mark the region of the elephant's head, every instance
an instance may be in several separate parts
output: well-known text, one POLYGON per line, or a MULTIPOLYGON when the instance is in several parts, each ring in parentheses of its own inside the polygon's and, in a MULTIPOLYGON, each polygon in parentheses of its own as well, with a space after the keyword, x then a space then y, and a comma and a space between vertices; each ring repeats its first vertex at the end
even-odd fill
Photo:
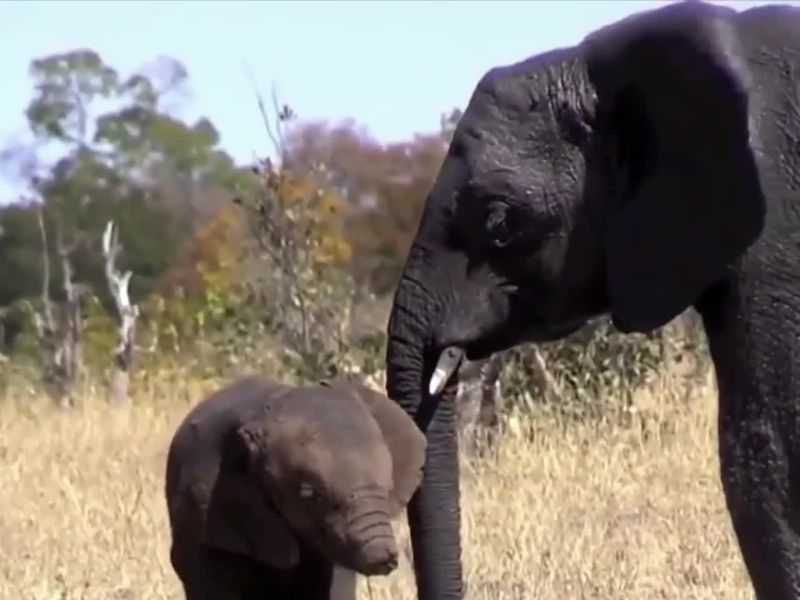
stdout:
POLYGON ((269 502, 259 502, 260 516, 251 525, 252 530, 264 535, 256 545, 261 560, 277 566, 289 566, 297 563, 301 543, 330 558, 335 563, 368 575, 389 573, 397 566, 397 548, 390 520, 402 511, 421 479, 426 440, 406 414, 384 396, 359 385, 334 382, 315 386, 292 388, 269 404, 263 415, 239 427, 229 439, 228 452, 238 456, 255 484, 269 502))
POLYGON ((758 236, 766 216, 756 164, 758 141, 750 116, 759 97, 752 89, 736 32, 736 12, 691 1, 636 15, 592 34, 577 47, 557 50, 488 72, 479 82, 458 125, 446 157, 430 193, 396 293, 388 326, 387 381, 388 394, 415 416, 429 438, 425 480, 408 508, 420 598, 460 598, 457 462, 450 407, 434 399, 464 354, 473 360, 527 341, 555 340, 576 330, 592 317, 608 313, 622 332, 649 331, 671 320, 696 300, 758 236))

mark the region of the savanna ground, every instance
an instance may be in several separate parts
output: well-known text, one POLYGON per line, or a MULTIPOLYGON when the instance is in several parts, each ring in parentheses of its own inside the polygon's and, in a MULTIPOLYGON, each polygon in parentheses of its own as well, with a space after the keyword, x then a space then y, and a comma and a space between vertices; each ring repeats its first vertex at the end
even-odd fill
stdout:
MULTIPOLYGON (((570 423, 542 414, 535 419, 508 417, 504 439, 486 456, 463 461, 463 529, 465 569, 469 583, 468 599, 640 598, 731 599, 752 597, 726 514, 718 477, 715 394, 712 386, 695 390, 688 402, 672 392, 667 380, 650 393, 641 395, 630 423, 570 423)), ((181 599, 180 586, 168 562, 169 532, 162 490, 165 452, 171 433, 190 405, 216 383, 177 379, 139 382, 132 406, 111 410, 99 396, 89 395, 77 411, 58 412, 45 399, 20 393, 6 400, 0 415, 0 597, 11 599, 181 599)), ((359 581, 361 599, 414 599, 412 571, 405 560, 390 577, 359 581)), ((403 521, 396 526, 402 547, 410 552, 403 521)))

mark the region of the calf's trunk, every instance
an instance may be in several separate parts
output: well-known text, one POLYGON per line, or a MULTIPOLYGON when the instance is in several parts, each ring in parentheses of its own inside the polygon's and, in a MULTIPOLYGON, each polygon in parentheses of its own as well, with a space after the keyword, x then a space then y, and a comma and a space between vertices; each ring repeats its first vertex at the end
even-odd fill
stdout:
POLYGON ((384 492, 382 495, 367 492, 357 506, 357 510, 349 519, 347 530, 347 536, 355 557, 355 563, 357 570, 366 575, 386 575, 390 573, 398 566, 398 552, 396 542, 390 520, 388 501, 384 492))

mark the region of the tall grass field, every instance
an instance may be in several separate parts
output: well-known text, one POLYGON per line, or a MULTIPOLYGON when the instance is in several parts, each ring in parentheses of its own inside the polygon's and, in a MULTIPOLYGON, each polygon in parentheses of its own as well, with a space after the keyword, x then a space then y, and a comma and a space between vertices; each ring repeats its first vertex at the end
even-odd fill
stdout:
MULTIPOLYGON (((716 446, 716 394, 712 384, 694 390, 688 399, 672 392, 666 380, 636 398, 636 410, 628 421, 569 422, 551 414, 506 418, 501 439, 482 455, 465 456, 462 462, 462 530, 467 599, 708 599, 743 599, 753 597, 726 513, 719 479, 716 446)), ((0 413, 0 598, 10 600, 149 600, 182 598, 181 588, 169 562, 169 530, 163 493, 165 454, 171 434, 189 407, 219 383, 164 376, 135 382, 131 406, 111 409, 101 393, 87 393, 78 409, 56 410, 47 399, 20 387, 3 398, 0 413)), ((392 575, 359 580, 359 598, 378 600, 415 599, 406 524, 401 518, 395 527, 405 559, 392 575)))

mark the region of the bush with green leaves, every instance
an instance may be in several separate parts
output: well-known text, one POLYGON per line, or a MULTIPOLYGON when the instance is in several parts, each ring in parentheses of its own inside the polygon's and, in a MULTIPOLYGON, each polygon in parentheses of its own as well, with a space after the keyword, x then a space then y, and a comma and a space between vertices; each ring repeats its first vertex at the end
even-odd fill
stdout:
POLYGON ((659 376, 670 370, 689 384, 702 378, 710 367, 704 333, 698 317, 693 311, 687 311, 669 324, 648 334, 623 334, 615 329, 609 319, 598 319, 566 339, 535 346, 526 344, 505 352, 503 357, 504 367, 502 382, 508 405, 524 409, 546 405, 564 415, 577 417, 604 416, 629 410, 633 402, 634 392, 654 383, 659 376))

